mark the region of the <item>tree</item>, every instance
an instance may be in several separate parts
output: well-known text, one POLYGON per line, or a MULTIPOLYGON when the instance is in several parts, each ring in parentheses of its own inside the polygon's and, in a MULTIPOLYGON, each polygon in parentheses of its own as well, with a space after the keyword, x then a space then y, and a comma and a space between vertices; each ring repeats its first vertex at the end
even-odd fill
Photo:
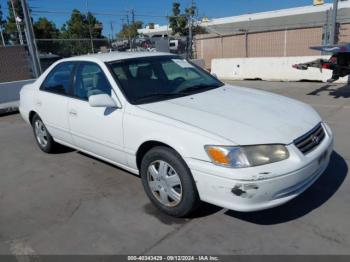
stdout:
POLYGON ((5 19, 4 21, 3 18, 3 14, 1 4, 0 6, 0 40, 2 45, 5 45, 5 39, 3 30, 6 23, 5 19))
MULTIPOLYGON (((188 27, 189 19, 190 17, 194 18, 197 9, 196 6, 192 6, 188 8, 186 8, 184 13, 181 13, 181 6, 179 2, 175 2, 173 3, 172 12, 172 16, 169 17, 169 26, 171 27, 172 31, 172 35, 188 36, 189 35, 189 31, 188 27)), ((205 33, 206 31, 204 28, 198 25, 194 24, 192 30, 194 35, 197 34, 205 33)))
POLYGON ((122 30, 118 33, 118 36, 121 38, 126 38, 130 39, 134 38, 138 35, 138 31, 137 30, 142 28, 143 24, 143 22, 139 21, 135 21, 135 22, 128 25, 129 24, 125 24, 122 26, 122 30))
POLYGON ((187 30, 188 19, 186 15, 182 14, 181 13, 180 4, 179 2, 175 2, 173 3, 172 12, 172 16, 169 17, 169 26, 171 27, 172 31, 172 35, 174 35, 179 34, 180 36, 187 35, 188 35, 188 28, 187 30))
POLYGON ((37 46, 40 51, 40 52, 47 53, 51 52, 52 53, 56 53, 59 46, 57 42, 51 41, 40 41, 40 39, 48 39, 59 38, 60 33, 55 24, 51 21, 44 17, 40 17, 33 25, 35 36, 39 41, 37 41, 37 46))
MULTIPOLYGON (((89 12, 87 15, 83 14, 78 10, 74 9, 69 20, 62 26, 60 35, 62 39, 78 39, 85 38, 83 39, 97 38, 104 39, 102 32, 103 26, 101 22, 99 22, 93 14, 89 12)), ((91 52, 91 41, 76 40, 78 41, 62 41, 61 45, 62 49, 61 51, 63 55, 79 54, 83 54, 91 52)), ((94 42, 94 48, 100 47, 104 42, 94 42)))
MULTIPOLYGON (((88 12, 86 20, 87 25, 89 30, 91 30, 91 34, 93 38, 105 38, 102 36, 103 24, 96 19, 96 18, 92 13, 88 12)), ((90 35, 90 31, 89 32, 90 35)))
POLYGON ((0 23, 2 23, 3 19, 3 14, 1 4, 0 5, 0 23))
POLYGON ((16 23, 16 18, 17 16, 17 19, 23 20, 23 11, 20 0, 8 0, 7 2, 9 13, 5 27, 6 34, 9 36, 10 41, 14 43, 14 44, 18 44, 20 43, 19 38, 19 33, 23 36, 24 28, 24 27, 23 23, 20 23, 20 30, 21 32, 18 32, 18 31, 16 23), (13 9, 15 10, 16 16, 14 14, 13 9), (13 6, 15 8, 12 8, 12 4, 13 6))
POLYGON ((128 43, 130 49, 134 47, 132 46, 135 46, 135 42, 134 41, 136 37, 137 35, 138 37, 138 29, 141 29, 143 25, 143 22, 139 21, 136 21, 130 24, 123 24, 122 27, 121 31, 117 34, 117 38, 129 39, 128 40, 129 45, 128 43))
POLYGON ((0 26, 3 26, 6 22, 3 18, 3 14, 1 4, 0 7, 0 26))

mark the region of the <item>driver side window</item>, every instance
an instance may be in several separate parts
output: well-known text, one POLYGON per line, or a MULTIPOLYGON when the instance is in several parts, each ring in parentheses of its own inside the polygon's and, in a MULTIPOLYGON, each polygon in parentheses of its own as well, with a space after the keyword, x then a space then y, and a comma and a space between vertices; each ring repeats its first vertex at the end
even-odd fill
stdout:
POLYGON ((94 95, 100 94, 104 94, 111 95, 112 88, 107 78, 101 68, 96 64, 88 62, 83 62, 85 63, 80 63, 77 69, 76 73, 76 77, 74 87, 74 96, 80 99, 84 100, 88 100, 89 96, 94 95))

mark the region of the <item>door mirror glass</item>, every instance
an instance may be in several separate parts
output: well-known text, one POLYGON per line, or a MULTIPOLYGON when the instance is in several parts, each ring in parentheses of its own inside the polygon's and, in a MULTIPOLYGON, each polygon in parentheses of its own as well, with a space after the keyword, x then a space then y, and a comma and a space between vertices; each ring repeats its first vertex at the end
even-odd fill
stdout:
POLYGON ((89 96, 88 100, 91 107, 109 107, 116 108, 117 106, 117 105, 112 98, 112 97, 106 94, 95 94, 97 95, 93 95, 89 96))

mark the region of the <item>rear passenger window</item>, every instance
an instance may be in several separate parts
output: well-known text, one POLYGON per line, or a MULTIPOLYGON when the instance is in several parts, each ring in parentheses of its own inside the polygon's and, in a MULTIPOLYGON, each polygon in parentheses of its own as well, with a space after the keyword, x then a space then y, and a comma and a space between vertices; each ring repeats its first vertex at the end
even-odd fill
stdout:
POLYGON ((112 88, 109 82, 101 68, 97 64, 91 63, 81 63, 78 67, 76 73, 76 77, 74 89, 74 96, 84 100, 88 100, 89 96, 93 95, 102 94, 106 94, 111 96, 111 92, 112 88))
POLYGON ((71 78, 72 72, 74 65, 73 63, 62 63, 58 65, 48 74, 48 75, 41 87, 41 90, 43 90, 59 94, 69 95, 69 93, 71 78))

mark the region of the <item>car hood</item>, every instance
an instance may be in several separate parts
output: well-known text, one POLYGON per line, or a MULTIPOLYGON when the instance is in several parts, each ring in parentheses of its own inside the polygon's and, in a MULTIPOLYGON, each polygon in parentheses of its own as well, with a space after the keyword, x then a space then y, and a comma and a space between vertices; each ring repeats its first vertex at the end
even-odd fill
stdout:
POLYGON ((141 108, 156 114, 173 119, 200 129, 225 139, 229 140, 235 144, 240 145, 266 144, 275 143, 289 144, 295 139, 306 133, 321 121, 320 117, 310 106, 295 100, 285 97, 267 92, 235 86, 230 86, 226 85, 209 91, 175 99, 140 105, 141 108))

